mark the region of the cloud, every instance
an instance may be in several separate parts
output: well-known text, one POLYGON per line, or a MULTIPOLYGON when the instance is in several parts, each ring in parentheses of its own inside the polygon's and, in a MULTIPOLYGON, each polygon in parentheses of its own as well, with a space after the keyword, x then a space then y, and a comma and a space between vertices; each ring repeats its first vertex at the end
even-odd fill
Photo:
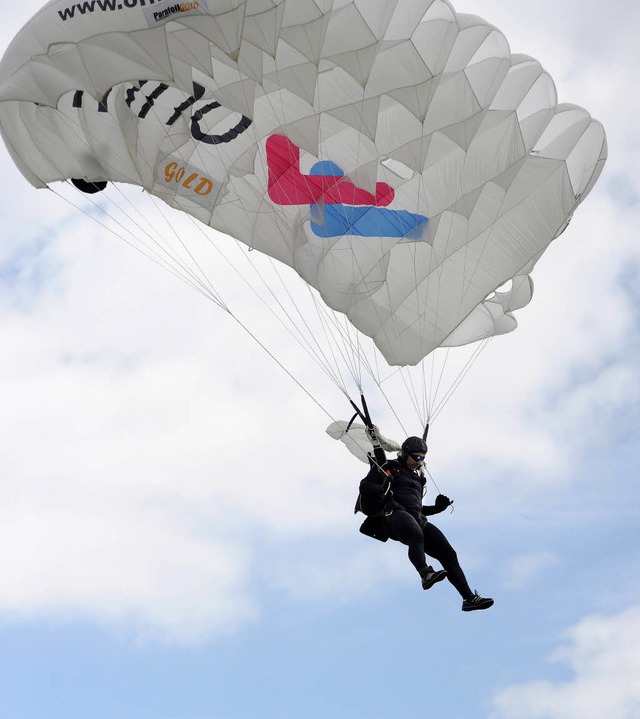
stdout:
MULTIPOLYGON (((405 553, 398 545, 383 546, 368 540, 369 544, 355 550, 345 540, 342 547, 324 548, 320 557, 312 548, 299 554, 304 556, 304 562, 299 555, 287 560, 283 556, 273 574, 272 584, 286 592, 298 602, 324 602, 328 600, 348 603, 360 600, 374 591, 379 593, 392 582, 406 581, 418 585, 419 579, 413 568, 405 559, 405 553)), ((358 547, 362 546, 356 536, 358 547)))
MULTIPOLYGON (((309 460, 323 434, 324 420, 250 342, 234 321, 122 244, 109 242, 91 222, 79 218, 65 231, 46 237, 47 269, 36 291, 27 272, 4 286, 6 300, 0 310, 0 330, 12 349, 0 355, 1 432, 0 461, 0 570, 4 578, 0 606, 5 621, 90 621, 158 641, 199 642, 255 620, 260 610, 256 593, 260 543, 269 535, 276 542, 289 535, 331 531, 345 519, 335 506, 352 507, 355 489, 332 469, 339 447, 321 449, 326 463, 309 460), (29 303, 10 301, 25 291, 29 303)), ((40 261, 25 249, 23 264, 40 261)))
POLYGON ((136 508, 98 496, 87 497, 78 492, 45 502, 43 491, 40 502, 33 496, 5 502, 0 533, 0 563, 4 576, 0 594, 0 605, 6 620, 20 621, 46 617, 62 622, 85 620, 126 630, 133 637, 165 642, 200 642, 214 634, 225 633, 256 617, 257 608, 248 591, 249 562, 241 548, 227 539, 201 538, 161 512, 136 508))
POLYGON ((505 585, 510 589, 518 590, 526 587, 539 577, 546 569, 558 563, 558 559, 553 553, 546 551, 538 551, 511 558, 508 563, 506 569, 506 574, 505 585))
POLYGON ((572 628, 565 634, 566 644, 552 655, 551 661, 567 666, 573 677, 565 682, 537 681, 511 687, 499 693, 494 700, 493 719, 599 719, 635 719, 640 711, 640 655, 637 650, 640 639, 640 605, 635 605, 617 615, 588 617, 572 628))

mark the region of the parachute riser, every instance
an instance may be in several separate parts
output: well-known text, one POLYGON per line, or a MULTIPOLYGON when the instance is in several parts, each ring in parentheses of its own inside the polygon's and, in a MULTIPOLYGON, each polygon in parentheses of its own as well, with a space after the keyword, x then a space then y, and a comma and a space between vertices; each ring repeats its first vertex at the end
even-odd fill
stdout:
MULTIPOLYGON (((361 396, 362 410, 356 405, 354 401, 349 398, 349 401, 355 411, 357 416, 363 421, 367 429, 373 429, 374 425, 371 419, 367 404, 363 394, 361 396)), ((354 416, 349 424, 351 424, 355 418, 354 416)))

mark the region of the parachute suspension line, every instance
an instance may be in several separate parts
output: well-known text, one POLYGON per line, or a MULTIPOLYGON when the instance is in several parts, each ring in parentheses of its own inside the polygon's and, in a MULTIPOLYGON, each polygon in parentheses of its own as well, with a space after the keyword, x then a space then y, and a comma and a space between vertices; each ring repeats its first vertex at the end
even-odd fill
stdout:
MULTIPOLYGON (((177 273, 169 266, 158 261, 153 257, 143 253, 158 264, 168 270, 173 274, 184 281, 203 295, 211 300, 228 314, 271 358, 326 415, 333 421, 336 421, 330 413, 321 403, 293 374, 242 321, 225 303, 205 291, 196 284, 188 281, 185 276, 177 273)), ((138 247, 116 233, 108 226, 104 225, 110 231, 135 249, 140 251, 138 247)))
MULTIPOLYGON (((287 316, 300 336, 309 347, 308 351, 313 352, 317 362, 340 390, 345 391, 345 383, 336 360, 332 344, 329 342, 326 342, 333 357, 333 365, 318 339, 314 330, 309 324, 308 320, 300 313, 299 305, 295 300, 280 273, 273 260, 269 258, 270 263, 275 274, 282 286, 283 291, 299 316, 306 333, 300 329, 291 315, 287 314, 287 316)), ((283 303, 278 299, 277 301, 286 313, 283 303)), ((268 287, 269 291, 275 296, 271 287, 268 287)))
POLYGON ((393 403, 390 400, 387 394, 382 387, 381 383, 377 383, 377 386, 384 399, 395 418, 405 434, 408 434, 408 432, 396 410, 393 403))
POLYGON ((228 312, 228 307, 218 298, 212 295, 199 283, 194 281, 185 273, 179 271, 138 238, 116 218, 88 195, 86 199, 90 202, 102 213, 115 223, 127 235, 117 232, 114 228, 86 210, 83 206, 77 204, 54 189, 49 187, 52 192, 93 221, 97 223, 110 233, 169 273, 173 275, 199 293, 212 301, 222 309, 228 312), (126 235, 132 236, 135 241, 130 240, 126 235), (139 246, 136 241, 144 246, 139 246))
MULTIPOLYGON (((346 317, 340 316, 333 310, 319 302, 311 287, 307 287, 316 307, 319 319, 324 327, 329 323, 338 334, 331 334, 334 338, 339 337, 343 342, 336 342, 345 363, 348 364, 348 359, 340 347, 344 348, 345 351, 351 349, 354 357, 351 370, 352 378, 361 394, 363 390, 362 373, 363 366, 378 388, 384 399, 401 427, 406 431, 405 427, 388 395, 383 389, 379 371, 373 367, 364 350, 357 330, 349 324, 346 317)), ((372 353, 377 366, 378 357, 375 349, 372 353)), ((342 388, 345 395, 349 397, 346 388, 342 388)), ((401 373, 402 368, 398 368, 397 372, 401 373)))
MULTIPOLYGON (((352 378, 362 396, 363 386, 362 369, 364 368, 376 385, 391 411, 402 428, 406 431, 402 421, 389 398, 382 385, 382 380, 377 366, 378 356, 375 349, 372 353, 376 365, 375 369, 370 361, 363 347, 359 333, 353 326, 349 324, 347 319, 325 305, 319 302, 316 294, 311 287, 306 287, 316 307, 319 319, 328 336, 334 339, 339 338, 343 341, 335 343, 342 356, 344 362, 348 365, 348 358, 343 351, 352 348, 354 357, 353 364, 351 368, 352 378)), ((344 386, 343 391, 346 397, 349 398, 349 393, 344 386)), ((329 346, 332 347, 331 339, 329 339, 329 346)), ((395 372, 402 371, 399 367, 395 372)))
POLYGON ((292 373, 258 338, 233 312, 229 312, 230 315, 242 328, 272 359, 298 386, 332 421, 336 421, 330 413, 319 401, 292 373))
MULTIPOLYGON (((201 294, 215 303, 219 308, 223 310, 240 326, 295 383, 319 408, 332 421, 336 420, 323 405, 268 348, 226 304, 220 298, 209 293, 198 283, 190 281, 184 274, 176 272, 172 267, 165 262, 159 261, 155 257, 144 252, 126 238, 116 233, 107 225, 100 223, 112 233, 153 261, 190 286, 201 294)), ((190 217, 196 227, 202 232, 202 228, 190 217)), ((222 258, 228 259, 222 252, 222 258)))
MULTIPOLYGON (((127 240, 121 235, 110 230, 114 234, 168 271, 181 279, 190 286, 211 299, 224 309, 226 308, 220 297, 216 297, 215 290, 201 269, 199 278, 184 262, 177 261, 175 255, 155 237, 138 221, 109 195, 103 194, 101 199, 106 199, 142 233, 141 237, 136 236, 132 230, 126 227, 112 215, 104 209, 101 204, 89 197, 86 198, 97 208, 105 214, 132 238, 144 247, 146 251, 141 250, 132 242, 127 240), (157 249, 151 249, 154 244, 157 249), (148 238, 148 243, 143 237, 148 238)), ((121 190, 117 183, 112 183, 112 188, 141 220, 149 225, 148 221, 136 206, 121 190)), ((156 207, 158 211, 183 247, 188 252, 187 248, 180 239, 151 194, 145 194, 156 207)), ((75 126, 67 116, 63 116, 71 128, 75 126)), ((55 193, 75 207, 77 206, 59 193, 55 193)), ((103 223, 99 223, 104 227, 110 229, 103 223)), ((197 265, 193 256, 192 261, 197 265)), ((85 142, 86 148, 90 146, 85 142)))
POLYGON ((407 394, 409 397, 419 421, 423 427, 426 422, 426 415, 423 408, 420 407, 420 403, 418 398, 418 394, 416 390, 411 372, 404 368, 400 368, 399 375, 406 389, 407 394))
POLYGON ((457 377, 453 385, 448 389, 446 394, 439 402, 432 415, 435 420, 438 414, 439 414, 458 388, 467 374, 482 352, 486 348, 493 338, 494 337, 488 337, 481 341, 481 342, 475 349, 471 357, 467 361, 465 365, 457 377))
MULTIPOLYGON (((331 420, 336 421, 328 411, 293 374, 240 319, 221 298, 200 266, 181 240, 180 242, 199 269, 204 279, 199 278, 175 255, 168 249, 164 247, 144 228, 107 196, 102 195, 114 204, 116 208, 130 220, 161 252, 147 245, 144 239, 137 237, 116 218, 90 197, 86 198, 103 214, 107 216, 127 235, 133 237, 135 241, 120 233, 57 191, 50 188, 58 196, 91 219, 97 222, 112 234, 168 272, 214 303, 236 321, 239 325, 331 420), (167 255, 173 263, 168 261, 163 255, 167 255)), ((192 224, 204 235, 202 227, 189 215, 192 224)), ((222 252, 218 253, 233 267, 233 263, 222 252)), ((177 234, 162 212, 162 217, 173 232, 177 234)), ((154 197, 151 202, 158 208, 154 197)), ((215 250, 220 250, 214 244, 215 250)), ((133 206, 135 211, 141 213, 133 206)), ((121 196, 122 192, 117 188, 121 196)))
POLYGON ((441 494, 441 491, 433 476, 430 471, 426 465, 423 465, 423 468, 427 475, 428 475, 429 479, 438 493, 439 494, 441 494))
POLYGON ((431 413, 433 412, 440 389, 442 383, 444 378, 445 370, 450 353, 451 347, 446 348, 445 356, 441 364, 439 374, 435 380, 436 368, 435 352, 430 355, 430 383, 431 391, 429 399, 429 404, 430 410, 429 419, 431 419, 431 413))
POLYGON ((329 336, 325 325, 318 309, 319 306, 315 295, 311 288, 305 282, 304 284, 313 303, 315 308, 332 357, 333 365, 332 365, 328 355, 323 349, 321 344, 318 340, 314 331, 307 320, 301 312, 299 305, 293 297, 289 288, 285 282, 280 271, 273 258, 269 258, 269 262, 285 293, 300 319, 306 331, 304 336, 312 339, 318 353, 334 377, 335 384, 343 391, 346 391, 346 386, 335 353, 333 343, 329 341, 329 336))
MULTIPOLYGON (((360 364, 367 372, 378 388, 379 392, 383 397, 396 419, 405 432, 406 430, 399 416, 382 385, 383 380, 380 379, 379 372, 374 369, 366 354, 355 329, 351 328, 346 319, 342 320, 336 313, 325 306, 318 304, 318 311, 324 313, 330 322, 335 323, 337 331, 344 332, 347 336, 346 343, 350 332, 352 332, 356 335, 357 351, 360 364), (341 319, 344 326, 340 327, 341 319)), ((358 376, 353 376, 354 382, 356 383, 361 395, 363 394, 363 386, 361 370, 358 376)), ((373 350, 373 356, 377 363, 377 354, 373 350)), ((400 367, 397 371, 401 371, 400 367)))
POLYGON ((323 371, 332 382, 340 389, 344 391, 344 381, 337 370, 333 368, 316 337, 315 333, 301 314, 298 306, 287 287, 280 273, 276 270, 274 261, 268 257, 272 268, 296 312, 301 318, 302 323, 307 331, 303 331, 274 290, 273 286, 265 280, 263 275, 244 248, 240 247, 239 241, 234 240, 240 251, 242 256, 261 281, 264 287, 280 309, 282 316, 275 311, 255 287, 222 251, 214 244, 215 248, 253 292, 294 339, 323 371), (289 321, 289 327, 284 320, 283 316, 289 321))
MULTIPOLYGON (((204 237, 207 242, 232 269, 241 280, 261 302, 292 338, 320 368, 333 383, 340 385, 327 363, 323 362, 292 319, 260 272, 244 249, 239 247, 239 243, 235 241, 241 252, 241 255, 256 274, 281 309, 283 315, 290 321, 292 326, 288 326, 284 319, 267 301, 258 291, 255 286, 234 263, 227 254, 220 249, 205 232, 201 225, 192 218, 190 218, 194 226, 204 237)), ((243 323, 236 317, 237 322, 243 323)))
POLYGON ((345 317, 341 317, 333 310, 322 304, 309 288, 314 306, 326 335, 334 340, 342 359, 343 364, 348 370, 352 379, 360 391, 362 387, 362 366, 363 358, 360 353, 357 341, 353 337, 357 332, 354 328, 350 327, 345 317))
MULTIPOLYGON (((407 433, 407 430, 402 420, 396 410, 394 405, 389 398, 388 394, 382 385, 389 377, 381 379, 378 371, 374 371, 374 370, 366 356, 363 355, 363 361, 365 368, 372 379, 396 420, 404 432, 407 433)), ((402 373, 402 368, 399 366, 393 374, 402 373)), ((377 363, 377 355, 374 350, 373 355, 377 363)), ((363 395, 363 391, 360 387, 360 394, 363 395)), ((411 392, 407 392, 409 396, 411 396, 411 392)))
MULTIPOLYGON (((403 373, 403 367, 396 367, 390 374, 383 378, 380 377, 380 370, 378 366, 378 356, 374 351, 374 358, 376 366, 376 372, 372 374, 382 396, 405 434, 410 434, 401 419, 383 386, 383 384, 393 377, 398 375, 404 382, 403 373)), ((407 389, 407 393, 410 398, 410 394, 407 389)))
MULTIPOLYGON (((208 276, 169 220, 159 202, 153 195, 149 194, 149 197, 159 215, 164 221, 168 228, 193 264, 193 268, 188 266, 186 262, 180 259, 176 253, 156 240, 156 242, 162 251, 168 255, 175 263, 199 285, 203 288, 207 296, 216 297, 215 301, 226 309, 228 308, 219 295, 208 276)), ((139 211, 121 191, 117 186, 116 188, 127 202, 139 213, 139 211)))
POLYGON ((343 364, 350 372, 353 379, 354 373, 353 368, 349 366, 349 359, 345 344, 331 340, 336 340, 336 333, 331 331, 330 315, 324 312, 313 292, 309 287, 309 293, 328 347, 329 347, 334 364, 336 373, 341 377, 341 390, 348 396, 347 386, 342 373, 336 352, 342 357, 343 364))
POLYGON ((346 317, 338 315, 336 311, 319 302, 317 297, 312 290, 308 287, 316 311, 327 336, 331 333, 331 338, 341 341, 336 342, 344 363, 349 371, 354 382, 360 391, 362 387, 362 367, 367 361, 366 357, 359 341, 357 330, 349 324, 346 317))
MULTIPOLYGON (((215 290, 206 280, 203 274, 198 279, 194 274, 185 264, 176 262, 175 258, 159 240, 155 238, 145 229, 109 195, 105 194, 101 197, 110 201, 116 209, 126 217, 150 240, 151 244, 159 248, 160 252, 153 250, 145 240, 135 235, 132 230, 128 229, 106 211, 106 214, 134 239, 148 251, 141 252, 150 259, 155 259, 156 263, 179 277, 189 285, 207 296, 212 296, 213 301, 224 306, 219 297, 215 299, 215 290), (170 262, 166 260, 167 255, 174 264, 174 269, 170 268, 170 262), (187 279, 184 275, 189 275, 191 280, 187 279), (181 269, 176 269, 176 265, 181 269)), ((93 152, 90 144, 85 140, 82 125, 64 113, 60 113, 61 119, 74 133, 86 147, 88 152, 93 152)), ((113 187, 139 217, 148 222, 139 210, 120 189, 116 183, 111 183, 113 187)), ((104 211, 100 204, 93 202, 95 206, 104 211)), ((149 192, 147 196, 153 200, 152 196, 149 192)), ((126 242, 124 237, 117 235, 126 242)), ((134 243, 128 243, 135 247, 134 243)))

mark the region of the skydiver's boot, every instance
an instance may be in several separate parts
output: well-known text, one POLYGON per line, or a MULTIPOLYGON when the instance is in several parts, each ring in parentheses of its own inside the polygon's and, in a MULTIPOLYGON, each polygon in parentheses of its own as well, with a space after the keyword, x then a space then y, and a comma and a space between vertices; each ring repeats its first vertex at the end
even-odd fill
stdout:
POLYGON ((422 588, 425 590, 429 589, 435 584, 445 579, 448 573, 444 570, 434 570, 432 567, 428 566, 420 572, 422 583, 422 588))
POLYGON ((477 591, 463 600, 462 607, 462 611, 468 612, 470 611, 483 610, 489 608, 494 604, 494 600, 491 598, 484 598, 479 595, 477 591))

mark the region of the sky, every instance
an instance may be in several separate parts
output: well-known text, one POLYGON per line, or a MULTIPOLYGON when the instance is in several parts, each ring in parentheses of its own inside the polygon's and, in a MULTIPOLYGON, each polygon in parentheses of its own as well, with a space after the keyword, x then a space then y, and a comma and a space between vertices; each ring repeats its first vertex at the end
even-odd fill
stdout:
MULTIPOLYGON (((630 0, 599 3, 588 0, 459 0, 455 8, 482 16, 506 33, 513 51, 537 57, 556 81, 560 101, 585 106, 607 129, 610 156, 601 178, 566 230, 534 268, 534 301, 518 313, 518 331, 491 341, 431 429, 429 470, 441 491, 455 499, 455 510, 434 518, 455 547, 472 587, 496 600, 488 612, 462 613, 458 596, 447 581, 424 593, 401 545, 360 536, 352 508, 364 466, 324 432, 330 419, 351 416, 345 399, 309 373, 321 409, 219 308, 136 252, 52 192, 32 189, 0 146, 0 336, 0 437, 0 716, 10 719, 181 719, 437 717, 443 719, 632 719, 640 715, 640 490, 638 486, 640 411, 640 253, 637 242, 640 170, 637 85, 639 6, 630 0)), ((2 49, 42 3, 2 1, 2 49)), ((402 429, 383 403, 373 398, 374 417, 385 434, 402 439, 402 429)), ((222 270, 219 280, 241 311, 252 313, 253 304, 237 282, 222 270)), ((304 360, 291 353, 294 373, 307 376, 304 360)), ((273 329, 275 345, 288 342, 273 329)))

